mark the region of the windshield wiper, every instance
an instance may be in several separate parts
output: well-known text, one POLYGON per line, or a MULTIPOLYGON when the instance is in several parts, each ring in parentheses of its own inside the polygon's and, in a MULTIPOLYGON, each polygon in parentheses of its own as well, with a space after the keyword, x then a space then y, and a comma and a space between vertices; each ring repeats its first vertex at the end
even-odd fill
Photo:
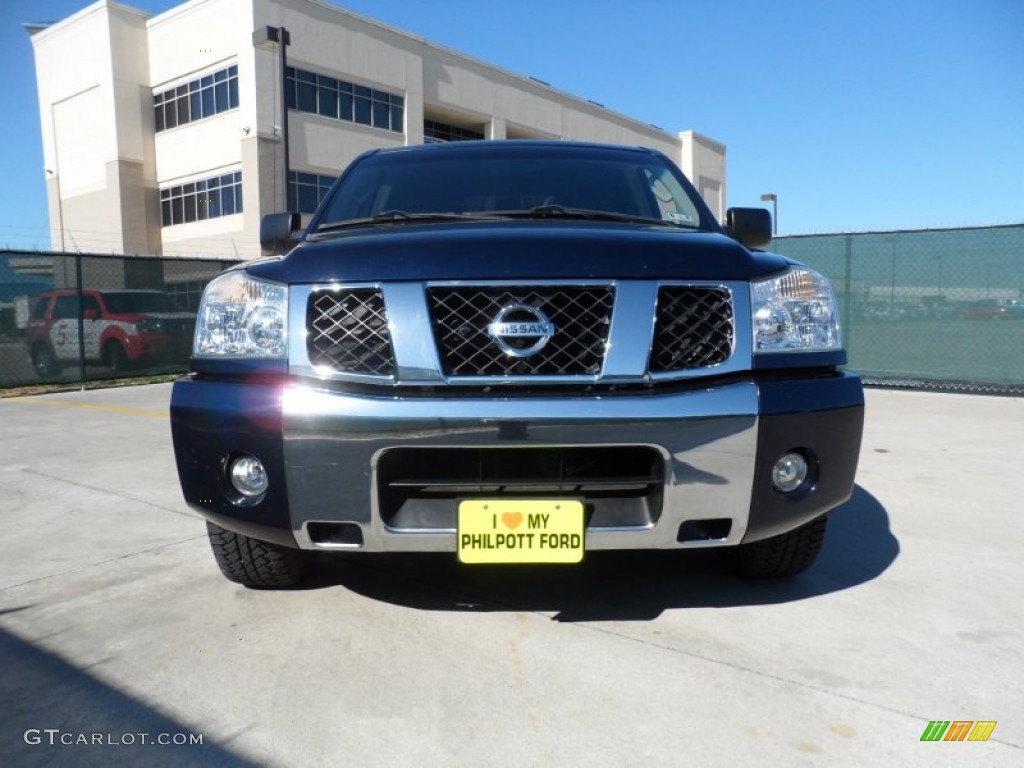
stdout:
POLYGON ((555 204, 546 204, 527 209, 516 209, 474 212, 475 213, 431 212, 414 213, 395 209, 381 212, 373 216, 329 222, 319 225, 313 234, 349 228, 387 224, 417 223, 435 221, 483 221, 507 218, 539 219, 556 218, 649 224, 697 230, 699 227, 670 220, 599 210, 567 207, 555 204))
POLYGON ((522 210, 505 210, 488 212, 494 215, 511 218, 524 218, 535 219, 558 218, 625 222, 630 223, 641 223, 690 228, 697 228, 694 226, 657 218, 599 210, 567 207, 555 204, 545 204, 522 210))
POLYGON ((447 212, 412 213, 399 210, 387 210, 370 217, 351 219, 324 223, 317 227, 316 233, 352 227, 369 226, 380 224, 416 223, 434 221, 452 221, 490 219, 494 216, 482 214, 467 214, 447 212))

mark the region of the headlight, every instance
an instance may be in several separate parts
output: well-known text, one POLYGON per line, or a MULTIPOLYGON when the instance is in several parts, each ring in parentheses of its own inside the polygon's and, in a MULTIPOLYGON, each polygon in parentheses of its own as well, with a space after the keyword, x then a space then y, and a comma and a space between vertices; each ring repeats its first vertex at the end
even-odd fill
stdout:
POLYGON ((816 351, 841 349, 838 313, 830 282, 821 275, 807 268, 793 268, 783 275, 751 283, 751 305, 755 353, 816 351))
POLYGON ((162 321, 158 319, 144 319, 135 324, 139 332, 144 333, 154 333, 161 332, 163 329, 162 321))
POLYGON ((234 271, 220 276, 211 281, 204 292, 197 319, 194 349, 194 357, 233 357, 286 358, 287 290, 285 286, 254 279, 242 271, 234 271))

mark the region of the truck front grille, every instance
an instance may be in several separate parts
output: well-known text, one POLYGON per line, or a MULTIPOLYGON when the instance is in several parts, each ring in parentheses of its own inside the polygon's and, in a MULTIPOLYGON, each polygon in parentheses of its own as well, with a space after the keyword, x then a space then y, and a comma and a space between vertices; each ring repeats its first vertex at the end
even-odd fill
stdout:
MULTIPOLYGON (((449 376, 596 375, 600 372, 606 350, 615 292, 611 286, 576 287, 572 286, 435 286, 428 289, 428 302, 434 334, 444 373, 449 376), (488 331, 488 326, 495 322, 502 310, 515 305, 521 305, 538 310, 554 325, 555 331, 545 345, 535 353, 522 357, 511 356, 488 331)), ((510 339, 505 342, 511 346, 520 340, 510 339)), ((536 339, 527 338, 524 343, 535 343, 536 339)))
POLYGON ((305 349, 290 361, 294 373, 366 384, 433 386, 563 385, 646 384, 745 370, 749 363, 749 341, 736 331, 737 324, 750 323, 744 304, 734 305, 735 291, 747 289, 745 284, 635 281, 628 284, 611 281, 577 284, 503 282, 321 285, 294 289, 295 304, 305 308, 306 335, 294 342, 305 349))
POLYGON ((658 295, 655 330, 649 364, 651 373, 678 371, 707 367, 723 363, 730 358, 734 341, 734 330, 732 304, 729 292, 722 288, 698 286, 661 286, 658 295))
POLYGON ((394 359, 390 338, 386 308, 380 291, 374 287, 315 291, 310 294, 307 306, 307 349, 310 361, 315 366, 327 366, 340 372, 371 375, 393 375, 394 359))

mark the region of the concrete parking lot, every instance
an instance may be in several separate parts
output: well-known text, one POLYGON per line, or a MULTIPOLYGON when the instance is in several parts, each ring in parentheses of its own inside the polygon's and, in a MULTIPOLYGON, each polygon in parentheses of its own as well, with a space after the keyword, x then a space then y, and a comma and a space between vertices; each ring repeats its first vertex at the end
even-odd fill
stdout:
POLYGON ((713 553, 602 553, 578 567, 473 570, 446 556, 391 557, 350 555, 322 561, 311 585, 293 591, 248 591, 221 578, 209 550, 202 521, 183 504, 177 484, 167 418, 170 384, 0 400, 0 754, 5 765, 535 766, 824 765, 1018 766, 1024 764, 1024 509, 1024 399, 871 390, 856 495, 833 515, 824 551, 812 571, 786 583, 750 583, 732 577, 713 553), (922 732, 933 721, 997 721, 987 742, 921 742, 922 732))

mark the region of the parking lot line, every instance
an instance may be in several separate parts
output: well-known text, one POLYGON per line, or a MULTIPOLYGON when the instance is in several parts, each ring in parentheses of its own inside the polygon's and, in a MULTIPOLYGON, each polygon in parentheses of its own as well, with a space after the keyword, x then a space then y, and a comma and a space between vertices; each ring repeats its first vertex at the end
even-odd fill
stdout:
POLYGON ((85 403, 79 403, 57 400, 41 399, 34 397, 14 397, 6 398, 6 402, 15 402, 36 405, 41 405, 80 408, 118 413, 128 415, 134 415, 166 419, 170 416, 168 411, 163 411, 85 403))

